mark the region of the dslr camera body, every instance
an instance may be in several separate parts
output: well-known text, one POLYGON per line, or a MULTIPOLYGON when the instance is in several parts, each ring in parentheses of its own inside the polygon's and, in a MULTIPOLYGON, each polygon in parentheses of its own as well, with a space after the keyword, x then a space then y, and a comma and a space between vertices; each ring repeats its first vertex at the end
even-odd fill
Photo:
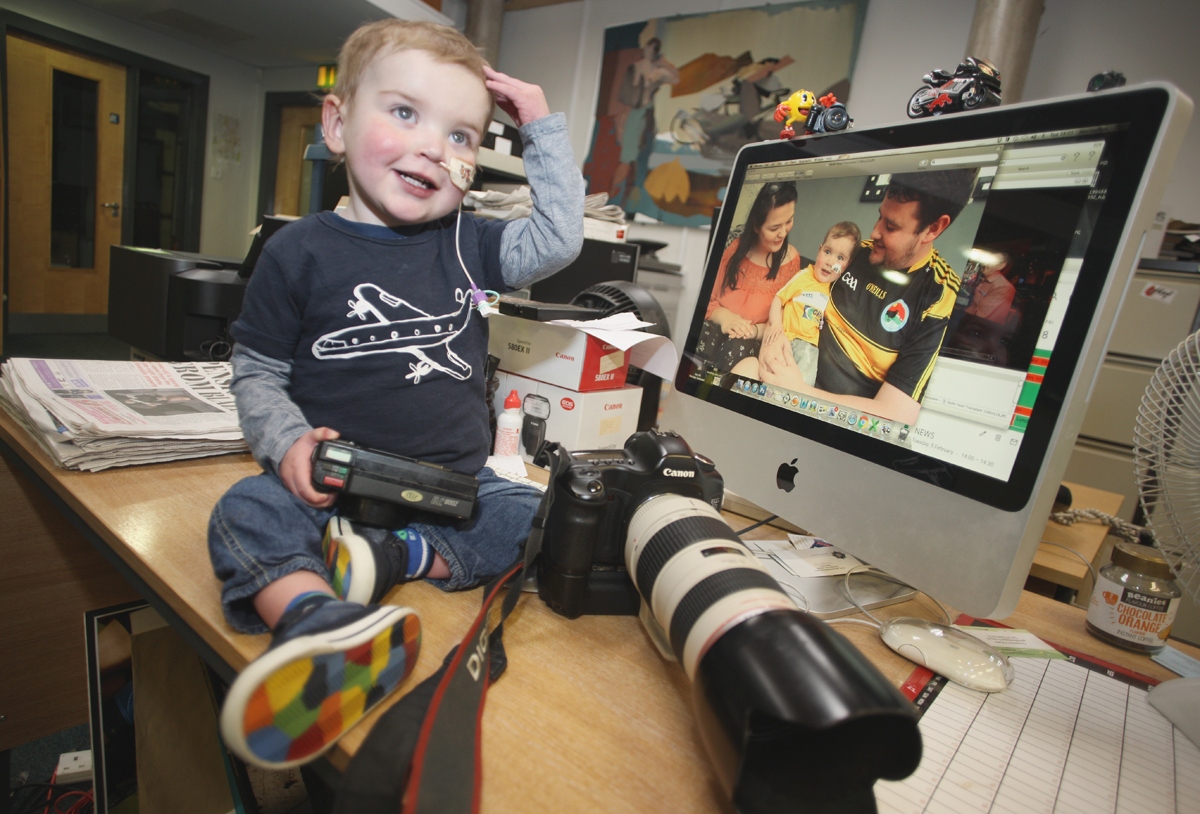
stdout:
POLYGON ((537 578, 539 597, 557 613, 571 619, 584 615, 637 615, 642 601, 627 569, 625 559, 626 534, 633 508, 658 495, 677 495, 702 501, 719 513, 725 486, 712 461, 694 453, 679 435, 652 431, 633 435, 623 450, 572 451, 570 465, 553 482, 554 502, 546 527, 537 578))
POLYGON ((699 731, 722 784, 740 814, 774 814, 778 812, 876 812, 873 785, 879 777, 897 781, 914 772, 920 762, 921 742, 915 707, 850 643, 818 619, 802 612, 718 513, 725 486, 712 461, 694 453, 678 434, 650 431, 633 435, 622 450, 573 452, 552 471, 553 500, 546 518, 537 574, 539 596, 557 613, 572 619, 584 614, 638 614, 660 651, 678 661, 692 683, 694 709, 699 731))

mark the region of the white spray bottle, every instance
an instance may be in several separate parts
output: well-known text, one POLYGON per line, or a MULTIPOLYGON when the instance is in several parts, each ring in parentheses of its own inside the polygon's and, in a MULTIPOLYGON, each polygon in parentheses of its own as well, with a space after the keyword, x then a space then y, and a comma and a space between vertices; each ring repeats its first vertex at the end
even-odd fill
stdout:
POLYGON ((497 418, 497 426, 493 454, 499 456, 515 455, 519 454, 521 428, 522 424, 521 409, 521 402, 517 392, 514 388, 506 398, 504 402, 504 410, 497 418))

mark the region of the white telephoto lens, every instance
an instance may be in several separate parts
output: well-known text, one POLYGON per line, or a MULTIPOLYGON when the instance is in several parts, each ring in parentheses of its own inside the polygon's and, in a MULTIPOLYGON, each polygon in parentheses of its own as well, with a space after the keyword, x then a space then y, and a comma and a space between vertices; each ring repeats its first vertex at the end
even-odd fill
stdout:
POLYGON ((630 521, 626 544, 626 564, 638 589, 658 623, 668 635, 671 646, 689 678, 693 678, 700 658, 723 633, 752 615, 778 609, 796 609, 796 605, 742 543, 716 511, 702 500, 671 494, 656 496, 638 507, 630 521))

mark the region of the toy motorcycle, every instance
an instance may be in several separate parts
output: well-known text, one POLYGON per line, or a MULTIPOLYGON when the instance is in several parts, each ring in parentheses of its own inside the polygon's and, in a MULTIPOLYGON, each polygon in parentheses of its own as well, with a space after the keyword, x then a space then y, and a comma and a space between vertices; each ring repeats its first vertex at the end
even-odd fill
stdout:
POLYGON ((910 118, 919 118, 975 109, 1000 104, 1001 78, 999 72, 993 64, 982 58, 966 57, 953 74, 940 69, 935 70, 923 77, 924 86, 916 91, 910 99, 907 111, 910 118))

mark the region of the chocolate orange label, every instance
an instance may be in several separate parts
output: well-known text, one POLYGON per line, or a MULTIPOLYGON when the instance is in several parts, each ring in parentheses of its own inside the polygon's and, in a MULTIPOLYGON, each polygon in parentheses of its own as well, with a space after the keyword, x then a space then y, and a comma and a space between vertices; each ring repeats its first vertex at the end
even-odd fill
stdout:
POLYGON ((1124 587, 1101 576, 1097 582, 1090 601, 1087 619, 1095 627, 1121 639, 1145 646, 1160 646, 1168 636, 1177 611, 1178 598, 1166 598, 1147 595, 1124 587))

